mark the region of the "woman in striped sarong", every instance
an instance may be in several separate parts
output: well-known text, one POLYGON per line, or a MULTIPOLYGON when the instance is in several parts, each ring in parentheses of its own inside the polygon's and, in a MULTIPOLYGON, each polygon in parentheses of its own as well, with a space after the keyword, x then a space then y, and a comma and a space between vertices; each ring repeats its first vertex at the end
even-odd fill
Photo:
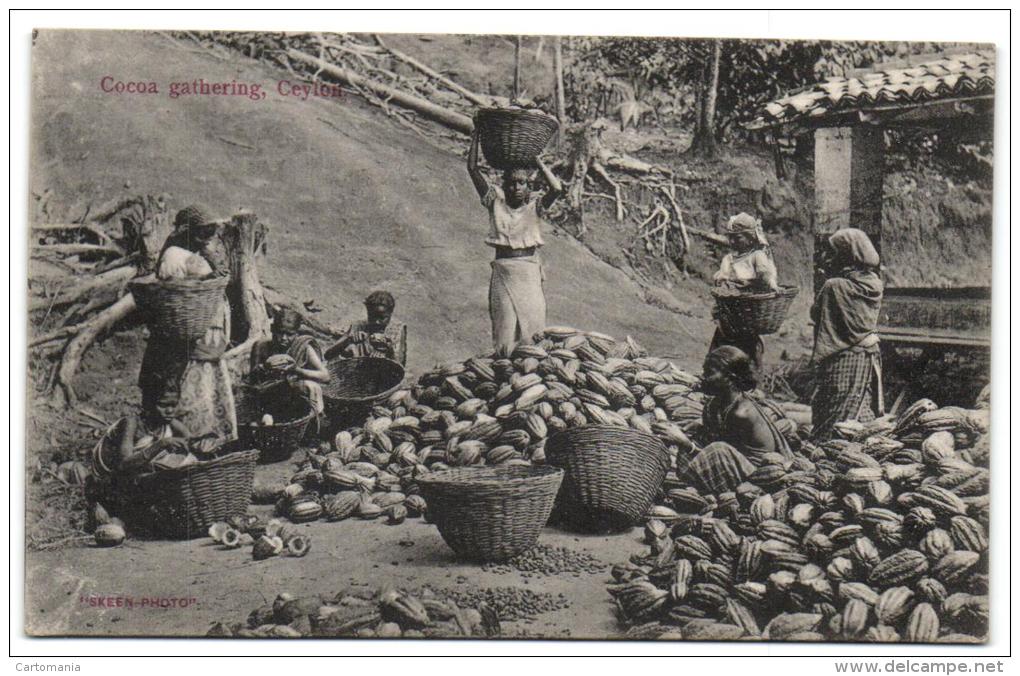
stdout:
POLYGON ((731 346, 725 346, 712 351, 705 360, 701 389, 710 399, 704 408, 702 436, 708 444, 688 457, 677 457, 677 474, 681 479, 703 491, 714 494, 731 490, 741 483, 760 465, 776 457, 792 460, 794 455, 789 443, 772 419, 767 406, 750 395, 757 385, 751 358, 739 349, 731 346))
POLYGON ((822 442, 833 437, 835 423, 848 420, 866 422, 883 413, 881 377, 881 362, 877 324, 883 293, 883 284, 878 274, 880 263, 879 255, 867 235, 858 228, 840 229, 829 238, 824 264, 829 277, 819 292, 810 313, 815 324, 812 361, 815 370, 816 388, 812 402, 812 439, 822 442))

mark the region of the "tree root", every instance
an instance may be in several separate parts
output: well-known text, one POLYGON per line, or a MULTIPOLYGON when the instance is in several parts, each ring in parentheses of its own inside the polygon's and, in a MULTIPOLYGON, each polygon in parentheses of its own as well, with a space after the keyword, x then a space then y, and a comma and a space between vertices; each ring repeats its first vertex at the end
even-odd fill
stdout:
POLYGON ((73 380, 85 351, 105 332, 130 314, 136 307, 135 299, 129 292, 113 304, 80 326, 74 338, 68 342, 63 354, 57 375, 56 383, 64 395, 64 400, 67 405, 77 404, 78 398, 73 386, 73 380))

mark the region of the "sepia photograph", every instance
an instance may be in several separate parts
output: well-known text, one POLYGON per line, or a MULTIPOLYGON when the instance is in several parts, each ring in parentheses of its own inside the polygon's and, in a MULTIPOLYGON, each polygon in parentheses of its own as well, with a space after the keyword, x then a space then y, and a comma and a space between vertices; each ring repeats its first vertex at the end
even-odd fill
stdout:
POLYGON ((1007 602, 1008 570, 990 580, 990 522, 1009 516, 990 512, 990 440, 994 118, 997 46, 976 42, 574 35, 450 33, 330 32, 308 15, 304 31, 180 30, 38 28, 31 33, 28 176, 26 233, 27 315, 27 384, 24 459, 24 543, 24 633, 27 637, 418 640, 832 643, 850 654, 871 644, 986 645, 994 633, 989 606, 1007 602))

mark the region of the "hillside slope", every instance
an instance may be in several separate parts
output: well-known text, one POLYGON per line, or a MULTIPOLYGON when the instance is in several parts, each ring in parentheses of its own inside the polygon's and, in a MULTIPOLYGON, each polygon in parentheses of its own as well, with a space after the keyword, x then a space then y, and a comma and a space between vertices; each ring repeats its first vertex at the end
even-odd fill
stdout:
MULTIPOLYGON (((224 215, 242 206, 253 210, 272 227, 268 258, 262 268, 264 282, 300 300, 316 299, 326 323, 343 324, 362 315, 361 299, 376 287, 391 289, 398 299, 397 318, 411 325, 410 366, 417 370, 486 349, 489 339, 487 296, 490 252, 482 242, 487 220, 459 157, 439 148, 352 97, 301 101, 276 95, 276 81, 284 76, 249 60, 207 54, 150 33, 40 32, 34 48, 33 191, 50 188, 69 218, 81 214, 86 205, 126 194, 170 192, 175 209, 195 200, 205 202, 224 215), (264 101, 212 96, 168 98, 168 82, 197 80, 259 82, 270 92, 264 101), (105 74, 124 81, 156 81, 160 95, 108 94, 99 87, 105 74)), ((685 367, 697 366, 712 330, 707 320, 686 320, 642 302, 642 291, 629 277, 598 259, 573 240, 549 230, 545 250, 550 323, 566 323, 618 335, 631 334, 655 353, 672 355, 685 367)))

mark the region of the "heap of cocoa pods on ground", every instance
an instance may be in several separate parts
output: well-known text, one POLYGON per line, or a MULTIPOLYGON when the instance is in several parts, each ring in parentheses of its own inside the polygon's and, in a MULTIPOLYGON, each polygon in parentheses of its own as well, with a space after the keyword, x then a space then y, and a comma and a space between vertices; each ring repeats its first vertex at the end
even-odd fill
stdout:
POLYGON ((427 473, 451 467, 543 463, 546 436, 566 428, 597 423, 632 427, 659 436, 674 455, 692 449, 687 433, 701 421, 701 394, 692 390, 698 379, 674 366, 670 361, 650 357, 630 338, 618 342, 609 336, 556 326, 536 336, 534 344, 518 346, 508 358, 476 357, 442 366, 422 375, 413 387, 399 390, 371 410, 362 425, 338 433, 332 443, 310 453, 287 487, 256 496, 259 501, 276 501, 277 512, 293 521, 385 518, 396 525, 409 516, 426 515, 428 505, 418 493, 417 479, 427 473))
POLYGON ((297 598, 287 593, 280 594, 274 601, 251 612, 246 623, 215 623, 207 635, 211 637, 287 638, 309 637, 406 638, 492 638, 501 635, 500 619, 496 611, 483 601, 475 607, 462 607, 452 600, 429 589, 416 594, 389 588, 371 592, 349 590, 341 592, 329 600, 318 595, 297 598))
POLYGON ((966 643, 985 640, 988 623, 988 410, 942 407, 923 399, 895 418, 887 416, 870 423, 842 423, 838 429, 843 438, 805 447, 793 461, 778 456, 758 469, 733 491, 711 496, 673 482, 651 512, 644 531, 650 550, 613 569, 609 591, 631 636, 712 640, 756 639, 966 643))

